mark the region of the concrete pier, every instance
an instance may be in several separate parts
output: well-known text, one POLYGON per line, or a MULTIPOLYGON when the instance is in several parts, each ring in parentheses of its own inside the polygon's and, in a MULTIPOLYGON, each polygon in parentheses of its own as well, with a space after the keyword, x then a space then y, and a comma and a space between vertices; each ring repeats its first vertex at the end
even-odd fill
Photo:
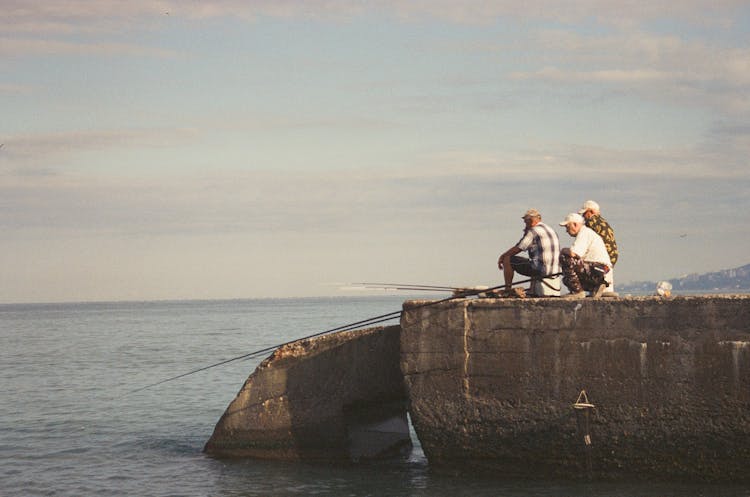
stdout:
POLYGON ((423 301, 405 302, 401 323, 401 368, 406 385, 412 422, 431 466, 488 470, 499 476, 572 479, 750 480, 750 296, 702 296, 665 299, 657 297, 571 300, 555 299, 461 299, 426 307, 423 301), (584 390, 590 407, 573 408, 584 390))
POLYGON ((400 326, 336 333, 283 346, 257 368, 223 414, 204 450, 213 455, 298 460, 356 460, 390 456, 410 447, 407 410, 431 467, 486 472, 510 478, 747 481, 750 476, 750 296, 721 295, 670 298, 648 297, 609 299, 458 299, 446 302, 412 301, 404 303, 400 326))

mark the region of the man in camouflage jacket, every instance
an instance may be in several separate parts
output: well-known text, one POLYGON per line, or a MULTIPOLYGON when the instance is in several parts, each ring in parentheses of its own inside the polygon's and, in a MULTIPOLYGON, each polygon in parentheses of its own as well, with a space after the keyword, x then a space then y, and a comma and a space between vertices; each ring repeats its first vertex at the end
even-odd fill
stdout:
POLYGON ((613 268, 618 259, 618 251, 614 231, 607 221, 601 216, 599 204, 592 200, 587 200, 578 212, 584 217, 586 225, 598 234, 603 240, 611 261, 613 268))

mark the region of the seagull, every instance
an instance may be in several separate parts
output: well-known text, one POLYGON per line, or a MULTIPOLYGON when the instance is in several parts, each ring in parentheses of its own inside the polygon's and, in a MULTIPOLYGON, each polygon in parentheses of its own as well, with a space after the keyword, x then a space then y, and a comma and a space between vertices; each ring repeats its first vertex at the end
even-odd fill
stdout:
POLYGON ((687 235, 685 232, 685 234, 681 234, 680 237, 680 238, 684 238, 688 236, 687 235))

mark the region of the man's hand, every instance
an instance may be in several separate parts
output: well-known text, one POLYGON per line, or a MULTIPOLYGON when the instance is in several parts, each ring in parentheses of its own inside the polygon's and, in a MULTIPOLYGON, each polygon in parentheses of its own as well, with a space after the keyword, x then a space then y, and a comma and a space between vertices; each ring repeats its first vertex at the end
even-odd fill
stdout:
POLYGON ((564 255, 571 258, 578 258, 579 256, 573 252, 572 253, 571 249, 566 247, 560 250, 561 255, 564 255))

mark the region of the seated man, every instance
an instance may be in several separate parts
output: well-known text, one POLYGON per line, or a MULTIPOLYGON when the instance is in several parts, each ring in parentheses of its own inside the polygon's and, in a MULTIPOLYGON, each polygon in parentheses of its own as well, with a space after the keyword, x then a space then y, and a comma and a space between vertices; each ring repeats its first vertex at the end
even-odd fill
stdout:
POLYGON ((498 268, 503 271, 506 294, 510 294, 514 272, 536 279, 532 283, 530 290, 535 296, 559 296, 559 240, 555 231, 541 222, 541 214, 535 209, 529 209, 522 217, 525 224, 524 234, 520 241, 500 255, 498 261, 498 268), (516 255, 523 251, 528 251, 529 258, 516 255))
POLYGON ((575 239, 571 247, 561 250, 560 261, 563 273, 563 282, 570 291, 568 298, 584 298, 587 290, 595 297, 599 297, 612 282, 612 265, 603 240, 599 235, 585 225, 585 221, 581 215, 574 213, 566 215, 566 219, 558 224, 565 226, 567 233, 575 239))
MULTIPOLYGON (((605 244, 613 269, 617 262, 619 257, 614 231, 610 225, 601 214, 600 207, 598 203, 592 200, 587 200, 578 212, 585 220, 585 225, 601 236, 605 244)), ((612 280, 606 292, 614 292, 613 275, 612 280)))

